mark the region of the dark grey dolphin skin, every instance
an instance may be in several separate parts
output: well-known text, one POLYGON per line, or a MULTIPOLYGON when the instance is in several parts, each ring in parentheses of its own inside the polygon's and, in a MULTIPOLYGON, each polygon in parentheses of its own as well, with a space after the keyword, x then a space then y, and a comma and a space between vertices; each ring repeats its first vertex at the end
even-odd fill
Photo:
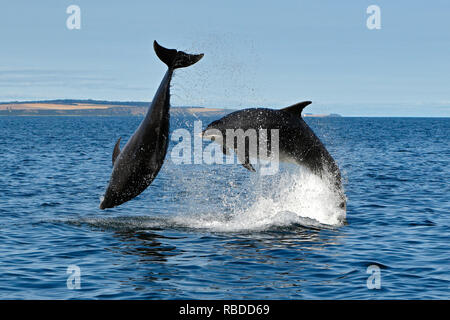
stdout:
MULTIPOLYGON (((214 140, 214 135, 208 134, 208 130, 213 129, 219 130, 222 134, 223 138, 221 142, 223 146, 223 152, 227 153, 229 148, 237 152, 237 141, 235 140, 233 146, 226 146, 226 130, 231 129, 235 130, 240 129, 244 131, 251 129, 255 129, 258 135, 260 129, 268 129, 267 149, 270 151, 270 129, 279 129, 279 160, 290 162, 305 166, 318 175, 323 177, 324 173, 328 173, 332 175, 333 182, 342 199, 341 207, 346 208, 346 201, 342 186, 340 170, 332 157, 320 140, 301 117, 302 110, 312 102, 310 101, 304 101, 280 110, 261 108, 254 108, 237 111, 229 114, 224 117, 209 124, 202 134, 205 139, 210 139, 214 140)), ((245 146, 246 154, 242 158, 244 167, 251 171, 256 171, 250 163, 248 145, 245 146)))
POLYGON ((184 52, 162 47, 154 40, 154 49, 157 56, 169 67, 155 95, 145 117, 133 135, 126 144, 122 151, 120 149, 120 138, 116 143, 113 154, 112 160, 114 166, 108 186, 102 201, 100 205, 100 209, 111 208, 119 205, 134 198, 142 192, 150 185, 157 175, 164 161, 168 146, 169 126, 170 92, 170 83, 175 69, 180 68, 187 67, 196 63, 203 57, 203 54, 188 54, 184 52))

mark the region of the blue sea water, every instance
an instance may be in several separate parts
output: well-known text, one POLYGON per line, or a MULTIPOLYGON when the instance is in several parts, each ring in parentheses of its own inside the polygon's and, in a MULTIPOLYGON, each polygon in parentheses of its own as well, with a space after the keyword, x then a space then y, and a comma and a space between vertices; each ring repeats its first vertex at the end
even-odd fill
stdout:
MULTIPOLYGON (((98 206, 111 172, 111 156, 114 144, 120 135, 125 142, 142 120, 138 117, 0 117, 0 299, 450 299, 449 241, 450 237, 450 118, 306 118, 308 123, 322 140, 341 168, 348 200, 345 225, 338 225, 336 218, 341 212, 335 208, 332 198, 320 180, 303 169, 284 165, 276 176, 261 176, 238 165, 175 164, 171 158, 171 150, 178 142, 172 141, 165 164, 152 185, 137 198, 111 210, 101 211, 98 206), (67 270, 72 264, 80 267, 80 289, 69 289, 71 282, 67 270), (370 289, 373 277, 380 280, 378 289, 370 289), (380 270, 368 280, 373 265, 380 270)), ((171 128, 192 127, 195 118, 173 117, 171 128)), ((213 118, 200 118, 205 126, 213 118)))

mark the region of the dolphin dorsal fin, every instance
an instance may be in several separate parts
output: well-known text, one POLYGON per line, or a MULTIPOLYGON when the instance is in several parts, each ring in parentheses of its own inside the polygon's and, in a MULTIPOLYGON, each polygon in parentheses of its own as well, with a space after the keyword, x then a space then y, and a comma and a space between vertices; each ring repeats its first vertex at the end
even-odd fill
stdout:
POLYGON ((285 108, 281 109, 283 111, 291 113, 291 114, 301 116, 301 114, 304 108, 313 102, 309 101, 303 101, 285 108))
POLYGON ((121 151, 120 148, 120 144, 121 138, 120 136, 116 143, 114 149, 112 157, 112 164, 114 165, 116 159, 119 155, 121 151))

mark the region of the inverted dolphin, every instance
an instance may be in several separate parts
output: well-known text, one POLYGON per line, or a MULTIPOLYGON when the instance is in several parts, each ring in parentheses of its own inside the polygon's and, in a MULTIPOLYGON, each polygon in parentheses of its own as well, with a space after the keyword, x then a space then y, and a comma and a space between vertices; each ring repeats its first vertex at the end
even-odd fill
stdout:
MULTIPOLYGON (((290 162, 305 166, 318 175, 323 177, 325 173, 330 174, 334 184, 342 199, 341 207, 345 208, 346 202, 341 180, 341 176, 339 168, 330 154, 317 136, 301 117, 302 110, 312 102, 310 101, 304 101, 279 110, 260 108, 245 109, 231 113, 222 118, 211 123, 207 127, 202 133, 204 139, 210 139, 220 143, 223 147, 223 151, 226 155, 230 149, 235 151, 243 166, 250 171, 255 171, 250 162, 250 157, 255 156, 251 154, 247 140, 245 147, 245 155, 238 154, 237 142, 235 139, 233 145, 227 145, 226 140, 227 130, 235 131, 240 129, 246 131, 253 128, 258 136, 259 143, 259 129, 266 129, 268 130, 277 129, 279 138, 278 144, 279 152, 279 161, 290 162), (220 132, 221 136, 217 136, 216 132, 220 132)), ((270 135, 268 134, 267 140, 268 152, 270 149, 270 135)), ((261 155, 256 154, 257 157, 261 155)))
POLYGON ((154 49, 158 57, 167 65, 168 69, 154 97, 145 117, 133 135, 128 141, 121 152, 120 147, 120 137, 116 143, 112 157, 113 169, 108 186, 100 205, 100 209, 115 207, 134 198, 146 189, 156 177, 164 161, 168 146, 170 97, 170 83, 175 69, 187 67, 196 63, 202 58, 204 54, 190 54, 172 49, 166 49, 154 41, 154 49))

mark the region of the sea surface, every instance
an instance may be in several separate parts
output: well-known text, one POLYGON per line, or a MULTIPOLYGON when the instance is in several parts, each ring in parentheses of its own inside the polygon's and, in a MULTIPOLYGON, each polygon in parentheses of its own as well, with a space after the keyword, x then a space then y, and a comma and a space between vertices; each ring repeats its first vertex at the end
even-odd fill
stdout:
MULTIPOLYGON (((321 139, 340 167, 344 178, 345 192, 348 199, 346 213, 339 209, 326 183, 306 170, 294 165, 282 165, 276 175, 266 176, 250 172, 238 164, 176 164, 174 149, 180 142, 177 138, 172 141, 163 167, 151 186, 138 197, 116 208, 102 211, 99 204, 111 174, 111 156, 115 142, 121 136, 124 144, 143 118, 137 117, 0 117, 0 299, 450 299, 450 118, 306 118, 307 122, 321 139)), ((179 117, 171 118, 171 130, 185 128, 192 133, 194 121, 201 121, 204 128, 214 117, 179 117)))

